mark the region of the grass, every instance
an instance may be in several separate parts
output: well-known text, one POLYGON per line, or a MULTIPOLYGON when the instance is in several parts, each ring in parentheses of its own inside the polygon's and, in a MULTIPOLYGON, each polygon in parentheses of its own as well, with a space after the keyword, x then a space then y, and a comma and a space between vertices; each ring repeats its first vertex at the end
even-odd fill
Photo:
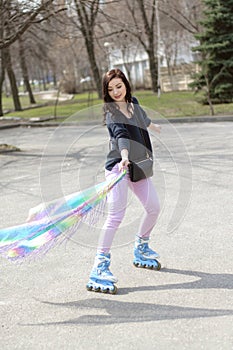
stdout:
MULTIPOLYGON (((200 116, 209 115, 210 111, 208 106, 205 106, 200 103, 201 94, 197 95, 190 91, 186 91, 162 93, 160 97, 148 90, 139 90, 134 92, 134 94, 138 99, 141 105, 151 110, 152 110, 166 118, 170 118, 192 116, 200 116)), ((102 100, 98 99, 98 95, 94 92, 90 94, 85 93, 74 95, 73 98, 67 101, 60 101, 57 106, 56 111, 56 116, 66 118, 76 114, 78 115, 79 120, 91 119, 90 113, 86 114, 84 110, 94 105, 98 105, 102 104, 102 100), (83 114, 79 112, 83 110, 83 114)), ((27 96, 19 96, 24 110, 19 112, 11 112, 6 115, 25 118, 46 117, 54 116, 55 112, 55 100, 43 99, 41 94, 35 94, 35 96, 38 107, 36 108, 29 105, 29 101, 27 96)), ((215 115, 227 115, 232 114, 233 108, 233 104, 223 104, 215 106, 215 115)), ((11 98, 3 97, 3 106, 5 110, 13 110, 13 102, 11 98)))
MULTIPOLYGON (((27 96, 20 96, 20 100, 23 110, 18 112, 12 111, 5 116, 12 116, 24 118, 26 119, 40 117, 51 117, 55 115, 59 117, 63 117, 66 118, 72 115, 93 105, 102 103, 102 101, 97 99, 97 94, 93 93, 93 94, 84 93, 75 95, 71 100, 63 101, 58 103, 57 107, 55 107, 55 100, 46 99, 42 98, 42 94, 35 94, 37 105, 30 105, 29 101, 27 96)), ((3 100, 3 110, 13 110, 13 101, 9 96, 8 98, 4 97, 3 100)))
MULTIPOLYGON (((173 118, 177 117, 198 116, 205 116, 210 114, 210 110, 208 105, 202 105, 200 102, 202 96, 204 96, 200 94, 196 95, 193 92, 189 91, 169 92, 161 94, 159 99, 156 94, 154 94, 150 91, 138 91, 140 92, 135 92, 135 96, 141 101, 139 102, 148 108, 157 111, 161 115, 167 118, 171 117, 173 118)), ((233 104, 223 104, 215 106, 215 114, 232 114, 233 108, 233 104)))

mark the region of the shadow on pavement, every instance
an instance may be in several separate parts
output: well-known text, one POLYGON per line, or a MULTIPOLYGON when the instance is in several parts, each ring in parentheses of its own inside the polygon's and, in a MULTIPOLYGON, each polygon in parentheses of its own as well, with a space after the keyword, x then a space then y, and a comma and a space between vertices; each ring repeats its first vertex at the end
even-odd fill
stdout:
MULTIPOLYGON (((213 309, 203 308, 183 307, 171 305, 164 305, 152 303, 125 302, 108 299, 117 297, 106 295, 107 299, 96 298, 62 303, 56 303, 48 301, 42 301, 38 300, 39 302, 53 306, 77 309, 77 312, 84 309, 89 313, 83 316, 62 321, 49 322, 33 324, 24 324, 24 326, 38 326, 86 324, 93 325, 105 325, 135 322, 144 322, 169 320, 203 318, 233 315, 233 310, 225 309, 213 309), (100 315, 98 310, 102 310, 108 315, 100 315), (90 314, 90 310, 93 310, 94 314, 90 314)), ((164 268, 161 272, 170 273, 199 277, 200 278, 196 281, 186 283, 170 284, 155 286, 142 286, 130 288, 124 288, 120 289, 118 294, 122 295, 134 292, 143 291, 153 291, 177 289, 233 289, 233 281, 232 274, 213 274, 201 272, 164 268)))
POLYGON ((130 288, 123 288, 119 290, 119 294, 127 294, 131 292, 142 291, 148 291, 152 290, 156 291, 160 290, 183 289, 185 290, 190 289, 233 289, 233 274, 214 274, 201 272, 197 271, 181 270, 176 269, 162 268, 160 272, 183 275, 192 276, 199 279, 191 282, 185 282, 172 284, 168 284, 152 286, 142 286, 130 288))
POLYGON ((154 303, 125 302, 106 299, 93 298, 91 299, 62 303, 43 302, 47 304, 59 307, 66 307, 76 309, 78 313, 82 308, 88 311, 88 315, 83 315, 79 317, 61 321, 48 322, 33 324, 23 324, 23 326, 37 326, 70 325, 88 324, 91 325, 105 325, 125 323, 146 322, 168 320, 186 319, 203 318, 233 315, 233 310, 184 307, 167 305, 158 305, 154 303), (98 310, 101 310, 108 315, 100 315, 98 310), (94 314, 89 314, 91 309, 94 314))

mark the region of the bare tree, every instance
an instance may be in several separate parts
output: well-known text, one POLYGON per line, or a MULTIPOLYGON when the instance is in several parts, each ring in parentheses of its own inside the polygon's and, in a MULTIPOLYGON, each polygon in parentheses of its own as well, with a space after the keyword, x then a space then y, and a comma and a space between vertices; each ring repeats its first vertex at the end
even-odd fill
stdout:
POLYGON ((155 26, 156 22, 156 0, 152 0, 149 2, 145 0, 133 0, 135 1, 126 0, 126 5, 132 17, 135 26, 126 28, 126 31, 130 32, 140 43, 148 55, 152 87, 153 92, 157 92, 158 87, 157 56, 157 49, 156 30, 155 26))
POLYGON ((0 116, 4 115, 3 114, 2 95, 1 93, 2 91, 3 85, 5 78, 5 67, 4 63, 5 61, 4 52, 2 49, 0 52, 0 57, 1 55, 0 59, 1 63, 0 68, 0 116))
POLYGON ((21 35, 28 30, 28 29, 34 22, 38 21, 42 21, 53 15, 54 7, 51 7, 52 4, 56 3, 56 0, 52 0, 30 1, 30 4, 28 1, 22 0, 20 2, 16 0, 1 0, 1 17, 5 19, 0 24, 4 27, 6 25, 11 28, 11 32, 6 33, 5 34, 3 30, 3 35, 0 39, 0 49, 8 47, 15 42, 16 42, 21 35))
MULTIPOLYGON (((2 50, 0 50, 0 116, 4 115, 3 114, 2 95, 2 91, 3 85, 5 78, 5 62, 4 51, 2 50)), ((0 0, 0 23, 4 23, 4 18, 3 5, 4 1, 2 0, 0 0)), ((4 40, 3 39, 4 34, 4 30, 3 25, 0 25, 0 41, 4 40)))
POLYGON ((202 15, 203 5, 202 0, 191 0, 193 1, 185 0, 159 0, 159 11, 164 14, 186 31, 194 35, 200 31, 200 19, 202 15))
MULTIPOLYGON (((191 3, 187 0, 119 0, 109 2, 105 14, 106 22, 102 27, 105 25, 105 35, 110 43, 121 51, 127 62, 128 55, 133 45, 142 47, 148 55, 151 79, 152 83, 152 90, 156 91, 160 88, 159 69, 161 50, 163 48, 163 55, 166 58, 171 79, 172 81, 173 68, 176 64, 177 55, 184 45, 186 38, 189 42, 191 37, 194 42, 193 34, 199 30, 199 21, 202 11, 202 0, 193 0, 191 3)), ((130 71, 130 63, 125 65, 126 72, 130 71)))
POLYGON ((98 68, 95 52, 95 32, 94 32, 99 11, 101 0, 74 0, 75 8, 77 15, 78 19, 77 26, 81 32, 83 36, 89 60, 90 66, 96 86, 97 91, 100 98, 102 97, 102 93, 101 78, 99 67, 98 68))
MULTIPOLYGON (((14 105, 14 107, 16 111, 20 111, 22 109, 18 93, 18 88, 14 71, 11 56, 11 51, 10 44, 9 46, 5 46, 2 48, 3 52, 3 56, 2 57, 3 59, 2 64, 3 66, 6 70, 9 80, 11 88, 14 105)), ((12 8, 14 4, 13 1, 8 1, 5 5, 5 14, 6 16, 5 27, 3 30, 3 35, 4 33, 9 37, 10 37, 12 30, 12 29, 8 20, 12 15, 12 8)))
POLYGON ((22 72, 24 84, 27 92, 28 92, 29 98, 31 104, 35 104, 36 103, 32 90, 29 80, 29 76, 26 58, 26 54, 23 40, 22 36, 18 39, 19 45, 19 54, 20 64, 22 72))
POLYGON ((177 72, 177 66, 181 64, 185 64, 190 58, 190 49, 194 42, 194 38, 193 35, 183 28, 177 23, 170 18, 165 15, 161 14, 161 33, 159 47, 160 60, 166 65, 169 78, 172 90, 177 90, 177 83, 174 77, 175 72, 177 72))
POLYGON ((120 36, 121 42, 116 43, 119 49, 123 47, 123 53, 126 54, 126 46, 130 47, 132 44, 137 48, 138 42, 148 55, 150 72, 152 84, 152 89, 155 93, 158 87, 157 70, 157 46, 156 23, 156 0, 119 0, 114 4, 110 4, 108 8, 109 11, 104 14, 109 23, 110 33, 107 35, 115 35, 114 30, 122 33, 120 36), (131 45, 127 42, 129 37, 131 41, 131 45), (128 37, 123 34, 127 33, 128 37), (113 33, 111 34, 111 29, 113 33), (127 38, 127 40, 123 38, 127 38))
MULTIPOLYGON (((0 0, 0 46, 1 52, 0 87, 0 114, 2 114, 1 97, 2 86, 4 78, 10 51, 18 49, 25 85, 29 84, 26 90, 30 90, 29 78, 33 80, 44 81, 44 88, 46 84, 46 75, 52 75, 55 83, 61 79, 67 79, 67 86, 71 87, 70 92, 75 92, 77 83, 83 77, 91 74, 100 98, 101 96, 101 72, 106 68, 108 56, 104 44, 108 40, 120 51, 129 79, 131 79, 131 63, 133 47, 137 50, 144 50, 148 55, 152 85, 152 90, 156 92, 159 86, 158 75, 158 51, 160 43, 157 36, 158 32, 158 18, 156 18, 156 4, 159 11, 161 26, 161 39, 164 43, 164 51, 172 81, 172 71, 176 61, 176 55, 179 43, 178 41, 185 31, 191 35, 199 31, 199 20, 201 16, 202 4, 201 0, 152 0, 68 0, 0 0), (18 46, 12 45, 18 41, 18 46)), ((11 72, 17 68, 16 62, 12 59, 11 72)))
POLYGON ((7 73, 10 83, 11 89, 14 105, 15 111, 19 111, 22 109, 20 101, 18 92, 18 88, 14 71, 12 63, 10 47, 6 47, 4 50, 5 70, 6 68, 7 73))
MULTIPOLYGON (((25 0, 0 0, 0 39, 1 61, 0 91, 0 106, 2 106, 2 87, 5 75, 3 70, 7 70, 11 86, 13 98, 16 111, 21 109, 18 93, 17 85, 15 80, 13 67, 11 62, 10 51, 10 46, 14 44, 35 22, 40 23, 46 20, 55 14, 63 10, 57 0, 35 0, 29 2, 25 0), (57 10, 55 7, 56 4, 57 10)), ((3 112, 1 107, 0 113, 2 116, 3 112)))

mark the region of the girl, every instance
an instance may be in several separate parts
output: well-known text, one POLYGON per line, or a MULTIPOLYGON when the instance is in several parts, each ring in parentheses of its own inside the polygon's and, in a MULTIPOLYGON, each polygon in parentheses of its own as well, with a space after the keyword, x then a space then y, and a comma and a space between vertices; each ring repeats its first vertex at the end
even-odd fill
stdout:
MULTIPOLYGON (((108 216, 102 230, 98 245, 97 252, 94 264, 87 287, 88 290, 104 292, 116 293, 117 289, 115 285, 117 278, 109 271, 110 261, 110 250, 114 236, 124 216, 126 208, 128 188, 130 188, 139 199, 145 209, 145 213, 141 220, 140 225, 136 234, 134 252, 134 265, 137 267, 142 267, 160 270, 161 265, 156 259, 160 256, 149 247, 148 243, 151 232, 156 223, 160 210, 158 197, 151 178, 143 179, 137 182, 131 182, 128 172, 123 179, 112 189, 108 196, 109 208, 108 216)), ((131 89, 128 81, 123 72, 118 69, 112 69, 103 76, 104 119, 109 132, 111 148, 107 156, 105 167, 106 179, 110 179, 117 176, 123 170, 128 168, 130 162, 140 158, 145 155, 145 147, 152 156, 152 147, 147 129, 160 133, 160 126, 152 123, 146 114, 139 105, 137 100, 131 96, 131 89)))

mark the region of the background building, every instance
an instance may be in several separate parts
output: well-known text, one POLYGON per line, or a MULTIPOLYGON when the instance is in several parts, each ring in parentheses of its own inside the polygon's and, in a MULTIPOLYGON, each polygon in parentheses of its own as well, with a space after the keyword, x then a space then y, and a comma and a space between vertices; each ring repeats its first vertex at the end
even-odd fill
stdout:
MULTIPOLYGON (((195 62, 196 58, 194 53, 192 51, 191 45, 179 45, 179 49, 175 48, 172 50, 175 54, 168 56, 167 57, 165 47, 161 44, 159 52, 160 66, 160 82, 161 90, 165 92, 175 90, 186 90, 190 89, 188 84, 192 82, 192 74, 198 70, 198 66, 195 62)), ((126 47, 122 47, 118 48, 112 47, 110 43, 104 43, 107 51, 109 68, 119 68, 126 74, 134 88, 151 88, 151 82, 148 56, 143 48, 133 45, 126 47)))

